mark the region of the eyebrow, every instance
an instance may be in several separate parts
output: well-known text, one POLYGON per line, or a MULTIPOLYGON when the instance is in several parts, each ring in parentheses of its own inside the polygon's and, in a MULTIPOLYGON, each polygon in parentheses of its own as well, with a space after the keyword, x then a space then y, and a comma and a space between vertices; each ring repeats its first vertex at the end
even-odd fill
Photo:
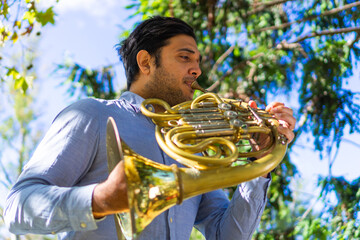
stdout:
MULTIPOLYGON (((191 49, 187 48, 183 48, 176 50, 179 52, 183 51, 188 52, 194 54, 196 54, 196 52, 191 49)), ((202 55, 200 54, 199 61, 201 64, 202 59, 202 55)))

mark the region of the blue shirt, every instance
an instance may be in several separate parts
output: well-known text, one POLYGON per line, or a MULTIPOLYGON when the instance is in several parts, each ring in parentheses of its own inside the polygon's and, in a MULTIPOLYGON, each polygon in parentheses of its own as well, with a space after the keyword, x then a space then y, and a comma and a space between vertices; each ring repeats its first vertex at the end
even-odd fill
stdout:
MULTIPOLYGON (((108 117, 112 116, 115 120, 121 137, 134 151, 143 156, 160 163, 168 165, 174 163, 179 164, 165 154, 157 144, 154 133, 155 125, 150 119, 140 113, 140 104, 144 99, 132 92, 125 92, 118 100, 85 99, 77 102, 64 109, 55 119, 46 135, 39 145, 16 183, 11 190, 8 196, 4 213, 6 224, 11 232, 18 234, 34 233, 39 234, 59 233, 59 239, 84 239, 88 240, 115 239, 116 230, 113 216, 108 216, 97 222, 93 217, 91 206, 93 190, 97 183, 105 180, 108 176, 106 150, 106 125, 108 117)), ((266 202, 266 192, 271 180, 262 177, 240 184, 230 202, 222 189, 197 196, 184 201, 181 205, 176 205, 155 218, 147 228, 141 233, 140 239, 158 239, 189 240, 193 225, 202 232, 207 239, 250 239, 258 224, 266 202)))

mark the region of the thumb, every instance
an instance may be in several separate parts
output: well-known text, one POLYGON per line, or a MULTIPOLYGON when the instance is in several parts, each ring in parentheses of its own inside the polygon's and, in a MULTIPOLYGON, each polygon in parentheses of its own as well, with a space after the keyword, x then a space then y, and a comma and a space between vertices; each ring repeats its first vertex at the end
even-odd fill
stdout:
POLYGON ((251 100, 248 102, 248 103, 251 108, 255 108, 256 110, 257 106, 257 105, 255 101, 251 100))

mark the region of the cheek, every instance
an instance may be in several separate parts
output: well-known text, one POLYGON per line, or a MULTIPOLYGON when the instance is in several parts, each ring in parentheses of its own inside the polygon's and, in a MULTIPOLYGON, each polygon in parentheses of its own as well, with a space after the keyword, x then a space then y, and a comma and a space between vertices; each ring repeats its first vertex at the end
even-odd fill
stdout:
POLYGON ((174 61, 176 62, 171 63, 170 61, 168 64, 164 64, 164 68, 173 78, 177 78, 180 79, 187 75, 187 71, 188 67, 186 64, 182 64, 178 62, 174 61))

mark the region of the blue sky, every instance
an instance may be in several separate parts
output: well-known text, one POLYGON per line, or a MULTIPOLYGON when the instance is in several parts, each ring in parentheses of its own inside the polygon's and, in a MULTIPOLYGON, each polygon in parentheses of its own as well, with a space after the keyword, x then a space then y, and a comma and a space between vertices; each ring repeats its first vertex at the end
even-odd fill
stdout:
MULTIPOLYGON (((123 8, 130 0, 124 1, 106 0, 102 1, 90 0, 61 0, 54 10, 58 13, 55 26, 50 26, 44 31, 40 46, 41 61, 40 62, 41 70, 38 72, 41 73, 42 97, 40 104, 46 105, 46 114, 44 111, 45 126, 50 124, 52 118, 64 107, 73 101, 60 89, 56 88, 59 83, 62 79, 55 75, 49 75, 49 69, 53 68, 55 63, 62 63, 66 56, 70 56, 73 60, 82 65, 91 67, 95 67, 120 62, 113 46, 119 42, 119 36, 122 30, 130 28, 136 20, 130 20, 126 18, 131 12, 123 8), (50 95, 53 99, 56 95, 56 101, 47 101, 50 95)), ((307 137, 302 136, 292 150, 291 159, 296 164, 302 175, 302 181, 310 186, 315 186, 315 182, 318 174, 328 175, 328 159, 326 156, 320 161, 318 152, 314 152, 314 149, 307 137)), ((357 168, 352 167, 359 165, 355 156, 360 156, 360 148, 356 147, 351 143, 344 141, 341 145, 337 158, 332 169, 332 173, 337 176, 342 175, 349 179, 353 179, 359 176, 357 168)), ((125 86, 125 78, 121 63, 117 68, 117 85, 119 89, 125 86)), ((354 76, 349 82, 349 87, 360 92, 360 86, 358 82, 358 76, 354 76)), ((351 135, 346 135, 345 138, 355 142, 360 139, 359 133, 351 135)), ((286 97, 283 101, 287 101, 286 97)))
MULTIPOLYGON (((122 30, 130 28, 133 24, 135 20, 127 20, 127 16, 131 13, 123 9, 127 1, 116 1, 108 0, 104 1, 88 0, 62 0, 55 10, 58 12, 56 26, 48 27, 47 31, 43 33, 43 38, 40 45, 43 52, 42 61, 42 66, 45 70, 51 68, 51 64, 60 63, 64 60, 64 55, 69 55, 78 63, 85 66, 96 67, 106 64, 119 62, 114 46, 119 40, 119 36, 122 30)), ((306 197, 317 196, 316 183, 319 174, 327 177, 329 160, 327 156, 320 160, 319 153, 314 151, 311 138, 309 140, 306 136, 302 136, 293 147, 291 155, 292 162, 295 163, 301 174, 298 182, 301 186, 300 190, 298 184, 294 184, 292 189, 300 195, 306 194, 306 197)), ((358 168, 353 166, 359 166, 357 156, 360 156, 360 148, 348 142, 342 142, 335 162, 332 169, 333 176, 343 176, 350 180, 359 177, 358 168)), ((56 102, 50 102, 48 108, 46 115, 46 119, 51 119, 64 107, 72 102, 62 91, 56 90, 50 90, 57 84, 52 77, 44 75, 43 80, 46 84, 42 87, 48 89, 41 92, 48 92, 52 97, 54 93, 58 95, 56 102)), ((117 70, 118 89, 125 86, 125 78, 121 63, 117 70)), ((359 76, 355 76, 350 79, 348 87, 360 93, 359 76)), ((355 142, 359 142, 360 134, 354 134, 352 135, 346 135, 345 138, 355 142)), ((45 124, 50 124, 51 120, 47 120, 45 124)), ((285 98, 282 101, 286 102, 289 100, 285 98)), ((321 204, 315 207, 321 208, 321 204)), ((314 197, 311 202, 315 201, 314 197)))
MULTIPOLYGON (((103 1, 87 0, 62 0, 56 6, 54 10, 57 14, 55 26, 47 26, 43 33, 39 47, 40 57, 38 74, 41 80, 42 96, 45 99, 54 94, 63 101, 55 101, 58 103, 51 106, 50 109, 52 115, 68 104, 73 100, 57 89, 53 91, 63 79, 59 75, 53 74, 50 75, 50 71, 53 70, 55 65, 63 63, 65 59, 71 59, 84 66, 94 68, 115 63, 120 63, 114 46, 119 42, 119 37, 122 30, 127 29, 134 24, 135 19, 130 20, 126 17, 130 14, 130 11, 124 9, 128 1, 121 1, 107 0, 103 1)), ((118 64, 116 68, 117 76, 117 89, 123 88, 126 84, 122 64, 118 64)))
MULTIPOLYGON (((50 102, 48 111, 45 117, 50 118, 55 116, 57 112, 67 105, 72 101, 64 92, 57 89, 53 91, 61 79, 54 75, 49 76, 49 70, 53 67, 55 63, 62 63, 66 55, 71 57, 78 63, 85 66, 96 67, 119 62, 114 46, 119 42, 119 36, 122 30, 129 28, 134 24, 134 19, 128 21, 127 16, 131 13, 123 8, 129 0, 125 1, 105 0, 106 1, 86 0, 61 0, 54 10, 58 13, 55 26, 50 26, 44 31, 40 46, 41 62, 41 81, 43 93, 48 93, 42 97, 46 98, 55 94, 59 95, 56 102, 50 102)), ((318 153, 313 151, 313 147, 309 143, 306 137, 302 137, 294 148, 292 156, 293 160, 306 177, 312 177, 318 173, 327 174, 328 170, 326 157, 320 162, 318 153)), ((352 144, 344 141, 341 146, 338 156, 333 168, 333 175, 344 175, 350 179, 352 179, 358 176, 358 172, 353 166, 354 161, 350 159, 360 155, 360 149, 356 147, 352 144)), ((125 86, 125 79, 121 63, 117 69, 117 85, 119 89, 125 86)), ((360 88, 358 76, 354 76, 349 82, 349 87, 360 92, 360 88)), ((346 135, 345 138, 354 141, 359 140, 359 134, 346 135)))
MULTIPOLYGON (((38 67, 39 81, 39 98, 37 104, 37 110, 41 114, 40 121, 45 131, 50 125, 52 120, 60 110, 75 100, 65 94, 65 89, 57 87, 64 79, 55 74, 51 74, 56 64, 63 63, 66 56, 70 56, 76 62, 84 66, 95 67, 119 62, 114 46, 119 42, 119 36, 122 30, 130 28, 135 21, 126 19, 130 12, 124 8, 128 1, 105 0, 101 1, 93 0, 60 0, 54 10, 58 14, 55 26, 47 26, 43 32, 38 51, 39 57, 38 67)), ((328 162, 326 156, 321 162, 318 154, 305 136, 298 140, 291 153, 292 161, 296 164, 302 175, 301 180, 305 186, 303 190, 311 192, 315 184, 318 174, 328 175, 328 162)), ((341 145, 339 153, 333 167, 333 174, 337 176, 343 175, 348 179, 353 179, 359 177, 359 164, 360 148, 348 142, 344 141, 341 145)), ((117 89, 125 87, 125 78, 122 67, 118 64, 117 73, 117 89)), ((360 92, 359 76, 354 76, 349 82, 352 90, 360 92)), ((360 134, 345 135, 345 139, 359 143, 360 134)))

